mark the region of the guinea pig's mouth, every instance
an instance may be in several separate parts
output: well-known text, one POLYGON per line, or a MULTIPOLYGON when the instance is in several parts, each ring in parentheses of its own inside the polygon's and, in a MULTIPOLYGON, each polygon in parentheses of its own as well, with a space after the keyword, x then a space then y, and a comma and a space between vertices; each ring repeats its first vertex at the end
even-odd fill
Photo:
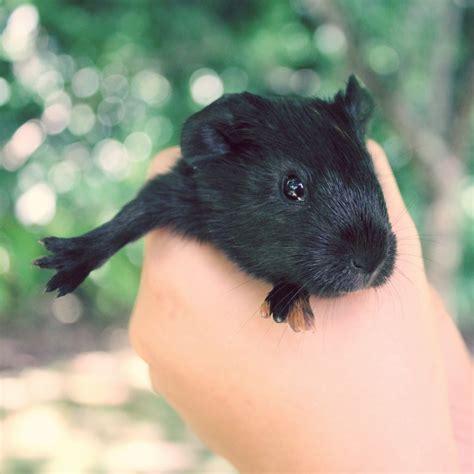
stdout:
POLYGON ((390 267, 388 268, 385 260, 370 274, 357 273, 353 274, 351 278, 346 282, 347 287, 334 290, 320 292, 318 296, 332 298, 341 297, 360 290, 381 287, 388 281, 393 271, 390 267))
POLYGON ((385 259, 372 273, 363 277, 363 288, 367 288, 379 286, 385 282, 385 278, 383 281, 379 282, 378 278, 385 264, 385 259))

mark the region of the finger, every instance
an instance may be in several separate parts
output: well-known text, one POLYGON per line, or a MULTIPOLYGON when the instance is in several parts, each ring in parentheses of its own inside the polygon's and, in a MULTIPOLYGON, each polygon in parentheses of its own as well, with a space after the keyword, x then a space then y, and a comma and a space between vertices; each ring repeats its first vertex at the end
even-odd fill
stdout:
POLYGON ((398 211, 406 209, 403 199, 401 195, 394 175, 385 153, 381 146, 373 140, 368 140, 367 147, 372 157, 376 172, 383 190, 389 209, 394 209, 398 211))
MULTIPOLYGON (((142 269, 141 283, 132 313, 129 326, 129 338, 135 350, 144 360, 148 361, 151 357, 145 337, 148 331, 142 329, 155 318, 147 318, 146 315, 156 313, 150 308, 163 308, 164 301, 163 294, 158 294, 161 298, 159 306, 155 301, 150 304, 150 298, 156 298, 155 292, 150 290, 146 283, 145 273, 142 269)), ((157 154, 150 164, 147 175, 150 178, 159 174, 164 174, 168 172, 179 159, 181 155, 179 147, 175 146, 164 150, 157 154)), ((158 239, 159 231, 152 231, 145 238, 145 263, 148 258, 149 253, 147 249, 150 245, 150 240, 154 240, 158 239)))
POLYGON ((382 188, 386 201, 389 217, 395 232, 399 236, 407 237, 412 239, 413 249, 418 255, 420 245, 414 237, 418 235, 414 222, 409 213, 399 189, 397 182, 385 153, 381 146, 373 140, 368 140, 367 145, 368 150, 372 157, 376 173, 382 188))
POLYGON ((181 152, 179 146, 175 146, 164 150, 157 154, 151 163, 148 172, 148 177, 152 177, 158 174, 164 174, 168 172, 174 166, 181 156, 181 152))
POLYGON ((386 155, 381 146, 373 140, 368 140, 367 145, 368 150, 372 157, 376 173, 383 191, 387 205, 387 209, 394 233, 397 235, 397 254, 403 258, 399 259, 397 265, 401 271, 411 273, 414 271, 413 264, 417 265, 420 270, 424 267, 417 259, 422 258, 421 244, 416 227, 409 213, 399 189, 394 175, 386 155), (417 261, 416 264, 413 259, 417 261))

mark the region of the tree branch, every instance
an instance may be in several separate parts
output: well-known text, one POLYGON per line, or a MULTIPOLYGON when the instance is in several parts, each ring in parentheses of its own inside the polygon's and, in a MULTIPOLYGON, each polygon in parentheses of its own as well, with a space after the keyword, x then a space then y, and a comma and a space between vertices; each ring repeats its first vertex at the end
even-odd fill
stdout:
POLYGON ((455 98, 455 93, 454 89, 455 85, 454 76, 455 71, 461 21, 461 8, 451 0, 443 0, 436 15, 436 35, 435 44, 433 48, 431 66, 431 95, 429 105, 429 123, 434 132, 446 139, 448 134, 450 121, 453 111, 453 102, 455 98))
POLYGON ((388 87, 373 70, 366 65, 359 52, 360 39, 334 1, 324 0, 323 6, 326 17, 332 22, 338 25, 345 33, 347 38, 348 56, 351 66, 362 79, 377 99, 386 113, 386 117, 408 146, 415 151, 415 158, 425 169, 436 183, 444 180, 445 176, 441 164, 445 164, 447 159, 457 159, 448 142, 431 128, 428 124, 417 115, 408 101, 392 88, 388 87))
POLYGON ((468 136, 470 128, 469 129, 472 114, 474 109, 474 60, 470 61, 469 70, 461 87, 460 99, 456 108, 454 119, 450 135, 450 142, 453 149, 456 150, 459 155, 467 155, 464 150, 468 136))

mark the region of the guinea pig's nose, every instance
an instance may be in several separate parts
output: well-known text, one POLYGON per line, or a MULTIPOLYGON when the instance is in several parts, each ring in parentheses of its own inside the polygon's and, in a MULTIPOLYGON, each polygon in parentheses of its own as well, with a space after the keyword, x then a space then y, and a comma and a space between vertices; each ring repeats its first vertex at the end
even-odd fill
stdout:
POLYGON ((351 264, 354 269, 360 271, 364 271, 366 266, 365 260, 360 257, 356 256, 351 259, 351 264))
POLYGON ((352 257, 350 263, 352 268, 359 273, 364 275, 364 277, 369 278, 376 275, 385 260, 385 256, 379 256, 371 254, 357 254, 352 257))
POLYGON ((375 261, 375 259, 362 256, 358 255, 351 258, 351 266, 359 275, 359 283, 361 288, 370 287, 377 276, 381 267, 381 263, 375 261))

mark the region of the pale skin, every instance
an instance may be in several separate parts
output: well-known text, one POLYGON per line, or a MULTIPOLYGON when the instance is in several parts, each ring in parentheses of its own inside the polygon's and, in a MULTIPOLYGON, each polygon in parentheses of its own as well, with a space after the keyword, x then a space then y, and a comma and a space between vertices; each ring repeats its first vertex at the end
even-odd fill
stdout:
MULTIPOLYGON (((180 237, 164 230, 154 231, 147 236, 141 284, 130 324, 132 346, 148 365, 153 387, 160 392, 209 447, 226 458, 242 472, 340 472, 357 470, 367 472, 472 471, 472 407, 473 371, 471 361, 458 332, 439 297, 427 282, 417 231, 403 201, 383 150, 372 140, 368 146, 384 191, 391 221, 399 242, 397 269, 388 284, 376 290, 369 289, 335 299, 310 298, 316 320, 314 332, 294 333, 289 327, 258 316, 260 306, 271 286, 244 273, 211 246, 180 237)), ((164 173, 179 157, 179 148, 171 148, 161 153, 153 163, 151 174, 164 173)))

